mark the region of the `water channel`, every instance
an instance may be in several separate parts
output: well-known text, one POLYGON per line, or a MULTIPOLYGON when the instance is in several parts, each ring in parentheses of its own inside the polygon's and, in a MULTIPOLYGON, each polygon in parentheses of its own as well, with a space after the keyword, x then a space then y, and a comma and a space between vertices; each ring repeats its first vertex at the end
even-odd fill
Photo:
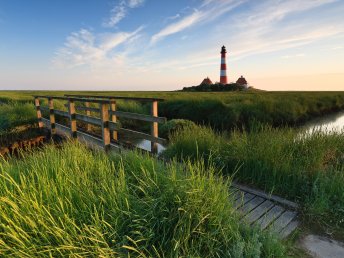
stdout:
MULTIPOLYGON (((327 133, 334 132, 343 132, 344 130, 344 111, 340 111, 340 112, 322 116, 323 117, 316 118, 304 124, 301 128, 304 129, 306 134, 311 134, 315 131, 319 131, 327 133)), ((132 144, 139 148, 149 151, 150 151, 151 147, 151 142, 147 140, 139 139, 140 138, 135 139, 131 138, 130 140, 132 144)), ((167 147, 160 144, 158 144, 158 153, 161 153, 167 147)))
POLYGON ((306 123, 301 128, 305 129, 307 134, 310 134, 315 131, 319 131, 327 133, 336 132, 343 132, 344 130, 344 111, 339 112, 323 116, 312 120, 306 123))

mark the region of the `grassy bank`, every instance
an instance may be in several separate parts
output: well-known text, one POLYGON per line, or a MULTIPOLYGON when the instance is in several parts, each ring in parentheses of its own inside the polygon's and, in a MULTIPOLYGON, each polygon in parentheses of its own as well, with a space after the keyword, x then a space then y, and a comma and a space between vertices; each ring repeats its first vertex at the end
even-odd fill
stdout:
POLYGON ((228 192, 229 182, 217 176, 213 167, 206 168, 202 163, 188 164, 186 171, 175 164, 165 165, 149 157, 133 153, 121 156, 115 155, 108 157, 103 153, 91 152, 80 145, 66 144, 62 148, 48 147, 40 152, 25 155, 25 159, 12 159, 0 162, 0 255, 9 257, 55 257, 59 256, 86 257, 108 257, 112 256, 129 257, 286 257, 285 248, 272 237, 240 223, 228 200, 228 192))
POLYGON ((305 215, 325 226, 329 223, 333 228, 344 229, 344 133, 334 133, 329 135, 319 132, 306 136, 301 137, 299 131, 290 128, 278 129, 269 126, 257 127, 255 131, 247 132, 234 131, 229 134, 219 135, 209 128, 192 126, 192 129, 186 129, 178 131, 172 136, 171 143, 164 155, 168 157, 189 158, 196 160, 202 159, 215 161, 217 168, 224 168, 223 173, 230 175, 236 172, 234 178, 239 181, 299 202, 304 209, 305 215))

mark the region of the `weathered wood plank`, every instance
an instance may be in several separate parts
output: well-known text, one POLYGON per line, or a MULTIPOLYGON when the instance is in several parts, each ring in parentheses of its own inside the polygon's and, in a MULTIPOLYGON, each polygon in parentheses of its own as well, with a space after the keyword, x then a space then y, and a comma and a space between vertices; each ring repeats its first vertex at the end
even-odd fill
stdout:
POLYGON ((62 116, 68 118, 69 118, 69 116, 68 112, 63 111, 59 110, 54 110, 54 113, 57 115, 62 116))
MULTIPOLYGON (((111 101, 110 107, 111 111, 110 110, 111 120, 112 122, 117 123, 117 116, 112 112, 115 112, 117 108, 116 103, 117 102, 113 99, 109 100, 111 101)), ((112 139, 116 141, 118 141, 118 134, 117 130, 112 130, 112 139)))
MULTIPOLYGON (((103 143, 102 139, 82 132, 78 131, 78 140, 79 140, 88 146, 92 147, 93 148, 103 149, 103 143)), ((57 123, 56 124, 57 133, 65 136, 70 137, 70 133, 71 131, 69 127, 61 125, 57 123)), ((122 150, 120 146, 115 144, 110 144, 111 150, 118 151, 122 150)), ((51 128, 50 126, 50 122, 48 119, 42 118, 42 120, 46 127, 51 128)))
POLYGON ((41 112, 40 101, 38 97, 35 97, 34 103, 35 101, 36 112, 38 120, 38 124, 39 128, 43 128, 42 116, 41 112))
POLYGON ((164 101, 164 99, 158 98, 148 98, 132 97, 114 96, 107 96, 89 95, 81 95, 69 94, 65 94, 65 96, 75 97, 86 98, 94 98, 115 99, 132 100, 144 102, 159 101, 164 101))
POLYGON ((109 112, 109 104, 103 103, 101 103, 99 109, 100 107, 101 113, 101 124, 102 132, 103 146, 105 151, 109 151, 110 149, 111 138, 110 138, 109 119, 110 119, 109 112))
POLYGON ((149 122, 164 123, 166 122, 166 118, 165 117, 161 117, 148 115, 137 113, 126 112, 120 111, 111 111, 110 114, 118 116, 118 117, 131 119, 145 121, 149 122))
MULTIPOLYGON (((166 123, 167 119, 164 117, 153 116, 144 114, 127 112, 120 111, 114 110, 116 111, 110 110, 110 115, 115 116, 122 118, 125 118, 137 120, 149 122, 166 123)), ((89 111, 97 113, 101 112, 100 111, 98 108, 86 107, 78 106, 77 105, 76 110, 83 111, 89 111)))
MULTIPOLYGON (((151 104, 151 115, 154 117, 158 117, 158 101, 153 101, 151 104)), ((158 138, 158 123, 156 122, 152 122, 151 125, 151 136, 156 138, 157 136, 158 138)), ((151 141, 151 152, 153 153, 157 153, 158 151, 158 146, 156 142, 151 141)))
POLYGON ((107 99, 101 99, 87 98, 89 99, 75 97, 71 97, 53 96, 43 96, 39 95, 41 96, 35 96, 33 97, 42 98, 47 98, 45 99, 52 98, 62 100, 70 101, 81 102, 86 102, 86 101, 94 103, 109 103, 109 100, 107 99))
POLYGON ((295 220, 291 222, 283 229, 282 230, 279 234, 279 235, 282 239, 287 237, 288 236, 298 227, 299 223, 299 222, 295 220))
MULTIPOLYGON (((87 123, 87 126, 86 131, 89 132, 91 131, 91 124, 87 123)), ((86 116, 90 117, 91 116, 91 112, 90 110, 86 110, 86 116)), ((86 108, 90 108, 90 102, 85 102, 85 104, 86 108)))
POLYGON ((272 200, 286 206, 291 207, 295 209, 297 209, 299 208, 298 204, 285 199, 278 196, 272 195, 270 195, 258 190, 252 189, 248 187, 241 185, 237 184, 233 182, 232 184, 233 186, 238 188, 243 191, 248 192, 252 194, 257 195, 266 199, 271 200, 272 200))
POLYGON ((80 121, 82 121, 86 123, 98 126, 102 126, 102 124, 101 119, 80 114, 76 114, 76 119, 80 121))
POLYGON ((246 203, 241 207, 237 210, 242 213, 243 216, 250 212, 250 211, 254 209, 262 203, 263 203, 265 199, 261 197, 257 196, 255 196, 255 197, 246 203))
POLYGON ((245 216, 244 219, 250 223, 253 223, 269 211, 274 205, 274 203, 268 200, 265 200, 262 204, 257 207, 245 216))
POLYGON ((238 209, 239 208, 246 203, 255 197, 255 195, 249 193, 245 193, 243 197, 238 199, 234 201, 234 207, 238 209))
POLYGON ((53 99, 51 98, 49 98, 48 101, 50 117, 51 131, 51 135, 55 135, 56 133, 55 119, 53 99))
POLYGON ((75 104, 73 100, 69 100, 69 108, 68 106, 69 112, 70 125, 71 131, 71 137, 73 138, 77 138, 77 130, 76 115, 75 104))
POLYGON ((282 207, 278 205, 275 205, 273 208, 268 211, 268 213, 267 213, 255 222, 255 224, 259 225, 262 230, 266 228, 268 226, 286 210, 282 207))
POLYGON ((274 232, 278 233, 285 227, 296 217, 297 213, 294 211, 287 210, 278 217, 270 226, 270 227, 274 232))

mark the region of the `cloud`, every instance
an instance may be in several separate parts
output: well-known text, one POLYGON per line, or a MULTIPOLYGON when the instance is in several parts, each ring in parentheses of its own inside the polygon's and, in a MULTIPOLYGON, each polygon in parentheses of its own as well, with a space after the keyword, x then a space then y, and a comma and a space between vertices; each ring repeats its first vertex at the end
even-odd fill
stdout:
POLYGON ((119 22, 127 16, 129 8, 130 9, 139 7, 143 5, 145 0, 121 0, 118 5, 116 5, 112 8, 110 12, 111 14, 109 18, 105 21, 103 22, 103 26, 106 27, 112 27, 116 26, 119 22))
POLYGON ((156 43, 156 42, 169 35, 174 34, 183 30, 189 27, 190 27, 201 20, 204 15, 205 14, 201 12, 196 10, 190 15, 175 23, 169 25, 156 34, 152 36, 151 41, 152 44, 156 43))
MULTIPOLYGON (((154 44, 165 37, 182 31, 186 29, 199 24, 202 22, 206 23, 211 21, 228 12, 236 7, 241 4, 245 2, 245 0, 238 1, 226 0, 228 1, 212 0, 207 0, 202 3, 199 9, 195 9, 192 13, 180 19, 180 20, 170 24, 165 27, 151 37, 151 44, 154 44), (209 6, 210 2, 213 5, 209 6)), ((176 18, 179 17, 177 13, 176 18)))
POLYGON ((66 39, 64 46, 57 51, 53 60, 54 67, 65 68, 72 68, 86 65, 91 67, 108 65, 110 62, 117 63, 122 62, 126 51, 117 52, 115 51, 119 46, 126 48, 128 44, 131 44, 133 39, 136 39, 143 27, 139 27, 138 29, 132 32, 123 32, 99 34, 95 34, 86 29, 81 29, 80 31, 72 33, 66 39))
POLYGON ((299 53, 301 54, 287 55, 281 56, 282 59, 286 59, 297 58, 305 57, 305 54, 303 53, 299 53))
MULTIPOLYGON (((327 38, 336 37, 344 33, 344 28, 342 23, 336 23, 330 19, 318 19, 314 20, 314 16, 303 15, 301 24, 299 19, 289 19, 295 13, 300 12, 304 13, 311 9, 334 2, 333 0, 315 1, 306 1, 298 1, 300 9, 299 10, 298 5, 284 4, 284 0, 279 2, 283 5, 273 5, 273 1, 258 2, 255 6, 230 16, 225 16, 221 23, 216 22, 216 28, 214 26, 211 32, 206 32, 209 36, 210 40, 202 44, 201 49, 196 49, 188 54, 184 55, 182 61, 178 57, 152 65, 149 69, 153 69, 159 67, 173 67, 176 69, 193 69, 196 67, 204 66, 219 62, 219 56, 218 52, 219 42, 230 43, 228 47, 230 61, 235 61, 249 56, 261 54, 281 51, 298 47, 302 47, 327 38), (223 35, 222 31, 228 32, 223 35)), ((208 6, 212 6, 220 1, 214 0, 207 0, 208 6)), ((291 56, 284 56, 284 58, 300 58, 303 56, 298 54, 291 56)), ((290 1, 295 4, 295 1, 290 1)))

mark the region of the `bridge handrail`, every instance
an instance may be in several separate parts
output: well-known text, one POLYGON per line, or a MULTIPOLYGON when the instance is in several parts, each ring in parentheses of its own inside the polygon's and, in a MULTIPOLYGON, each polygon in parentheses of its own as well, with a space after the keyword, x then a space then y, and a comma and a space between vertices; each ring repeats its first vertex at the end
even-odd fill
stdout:
MULTIPOLYGON (((145 98, 146 102, 152 102, 151 115, 119 111, 116 110, 116 102, 113 96, 99 96, 104 98, 98 98, 98 96, 80 97, 81 95, 50 96, 40 95, 35 95, 34 97, 38 120, 38 124, 40 128, 43 127, 43 123, 41 110, 49 111, 50 121, 50 126, 52 135, 56 134, 56 124, 60 125, 55 122, 55 115, 69 118, 71 134, 73 138, 77 138, 77 128, 76 121, 84 121, 87 125, 87 131, 90 131, 90 125, 100 126, 102 129, 102 136, 103 146, 105 150, 109 149, 111 140, 110 133, 110 129, 112 132, 112 138, 116 141, 118 141, 118 131, 124 134, 133 135, 151 141, 151 151, 156 154, 157 150, 157 143, 164 144, 166 140, 158 136, 158 123, 166 123, 166 118, 162 117, 158 117, 158 100, 162 99, 150 98, 145 98), (151 134, 148 134, 130 129, 120 128, 116 117, 121 117, 149 122, 151 123, 151 134), (69 101, 65 106, 68 107, 68 112, 54 109, 54 99, 69 101), (48 107, 40 107, 40 98, 48 99, 48 107), (90 103, 99 103, 99 108, 94 108, 90 107, 90 103), (91 116, 91 112, 100 113, 100 118, 91 116), (85 102, 85 107, 75 105, 75 102, 85 102), (81 110, 86 111, 86 115, 76 113, 77 110, 81 110)), ((134 99, 138 101, 143 101, 144 98, 136 98, 122 97, 129 100, 134 99)))

